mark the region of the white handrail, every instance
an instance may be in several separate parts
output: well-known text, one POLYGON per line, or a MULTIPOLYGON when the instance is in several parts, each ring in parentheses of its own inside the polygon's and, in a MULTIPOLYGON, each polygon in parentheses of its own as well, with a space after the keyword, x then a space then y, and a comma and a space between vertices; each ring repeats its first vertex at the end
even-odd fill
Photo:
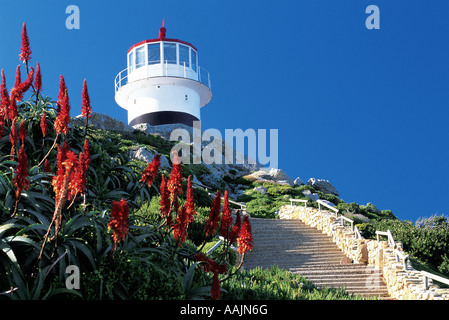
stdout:
POLYGON ((449 279, 445 278, 442 277, 425 271, 421 271, 422 276, 423 274, 424 280, 424 288, 427 290, 429 287, 428 278, 432 279, 445 284, 449 285, 449 279))
POLYGON ((342 215, 339 215, 341 216, 337 219, 340 219, 342 225, 344 225, 344 221, 345 221, 349 222, 351 226, 351 230, 354 231, 354 221, 342 215))
POLYGON ((407 261, 409 260, 409 256, 404 254, 403 252, 398 250, 397 247, 396 243, 390 230, 389 229, 385 232, 386 231, 376 231, 377 242, 378 241, 380 241, 380 236, 386 236, 388 240, 387 240, 389 245, 393 250, 395 254, 396 258, 398 262, 402 259, 403 265, 403 269, 406 270, 407 266, 407 261))
POLYGON ((339 211, 339 210, 334 207, 331 206, 324 202, 320 200, 316 200, 317 204, 318 202, 319 208, 320 213, 321 211, 321 205, 322 205, 334 211, 335 213, 336 218, 337 216, 337 215, 339 211))
POLYGON ((308 200, 304 199, 292 199, 291 197, 290 201, 292 206, 293 206, 293 202, 299 202, 304 203, 306 209, 307 207, 308 200))

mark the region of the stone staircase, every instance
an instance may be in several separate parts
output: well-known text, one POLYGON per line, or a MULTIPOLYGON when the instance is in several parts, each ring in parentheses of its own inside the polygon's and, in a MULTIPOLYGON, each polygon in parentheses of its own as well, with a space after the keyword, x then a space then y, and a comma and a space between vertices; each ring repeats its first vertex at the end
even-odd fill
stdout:
POLYGON ((301 220, 251 218, 252 231, 254 242, 254 248, 245 258, 244 268, 249 269, 257 267, 267 268, 275 264, 282 268, 301 275, 308 279, 319 287, 337 288, 344 287, 346 292, 367 297, 377 297, 381 299, 389 299, 387 288, 381 273, 369 266, 365 265, 348 263, 345 255, 329 237, 316 229, 305 225, 301 220))

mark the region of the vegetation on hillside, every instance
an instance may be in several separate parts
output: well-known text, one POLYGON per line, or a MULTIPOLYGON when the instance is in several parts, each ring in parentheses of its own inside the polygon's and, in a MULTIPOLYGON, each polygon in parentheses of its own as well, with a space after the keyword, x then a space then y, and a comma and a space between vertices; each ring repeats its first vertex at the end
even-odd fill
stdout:
POLYGON ((304 195, 303 191, 308 190, 312 193, 317 193, 319 197, 334 204, 341 214, 353 220, 358 229, 362 232, 362 236, 368 239, 376 239, 375 231, 391 231, 395 240, 402 243, 405 251, 409 254, 414 267, 419 270, 427 270, 449 276, 449 219, 443 215, 435 215, 428 218, 421 218, 415 223, 405 220, 400 220, 389 210, 381 210, 371 203, 360 205, 354 202, 348 203, 333 194, 326 194, 307 185, 293 186, 262 182, 254 182, 243 177, 231 182, 236 183, 241 183, 247 186, 246 192, 237 199, 246 203, 253 217, 274 218, 278 217, 276 213, 282 205, 290 204, 289 198, 310 200, 307 205, 311 207, 318 207, 317 203, 304 195), (267 189, 264 194, 254 189, 261 186, 267 189))

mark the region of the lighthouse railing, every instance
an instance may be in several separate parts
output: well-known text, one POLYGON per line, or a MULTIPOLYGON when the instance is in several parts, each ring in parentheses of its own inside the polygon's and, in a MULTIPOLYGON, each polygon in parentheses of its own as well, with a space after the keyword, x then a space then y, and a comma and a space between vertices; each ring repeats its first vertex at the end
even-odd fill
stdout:
POLYGON ((185 61, 183 64, 178 64, 174 61, 165 60, 159 63, 146 65, 132 66, 124 69, 118 73, 114 81, 116 93, 120 88, 129 83, 131 75, 134 80, 156 77, 178 77, 197 81, 205 85, 209 88, 211 88, 211 81, 209 72, 202 67, 196 65, 196 71, 185 65, 185 61), (145 71, 142 70, 143 67, 145 71))

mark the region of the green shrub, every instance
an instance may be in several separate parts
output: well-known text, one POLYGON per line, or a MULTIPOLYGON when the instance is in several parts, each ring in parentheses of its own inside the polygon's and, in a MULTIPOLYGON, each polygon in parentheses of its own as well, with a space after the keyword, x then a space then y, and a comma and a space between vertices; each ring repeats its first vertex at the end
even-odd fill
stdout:
POLYGON ((326 288, 318 289, 315 285, 298 274, 293 274, 274 265, 267 269, 256 268, 237 273, 234 277, 224 282, 222 287, 226 290, 223 295, 223 300, 346 300, 363 299, 360 297, 354 296, 347 293, 342 289, 332 289, 326 288))
POLYGON ((114 299, 150 300, 169 299, 184 299, 181 273, 177 274, 169 268, 162 269, 158 264, 152 263, 144 263, 126 251, 119 251, 112 257, 108 255, 106 259, 102 261, 98 269, 87 274, 83 274, 81 290, 84 299, 91 300, 114 299))
POLYGON ((411 221, 407 221, 394 219, 384 219, 379 221, 374 221, 369 225, 364 226, 363 236, 367 238, 375 238, 375 230, 385 231, 390 230, 395 240, 402 243, 405 251, 414 259, 425 264, 429 264, 432 268, 448 275, 449 239, 449 229, 446 223, 442 223, 436 224, 431 227, 421 226, 415 226, 411 221))
MULTIPOLYGON (((227 248, 225 244, 223 243, 211 253, 210 257, 220 264, 226 263, 228 266, 228 268, 235 266, 237 261, 237 254, 234 250, 227 248)), ((206 253, 209 250, 220 240, 216 239, 207 243, 206 243, 202 250, 202 252, 206 253)))
POLYGON ((212 205, 212 199, 207 190, 200 188, 193 188, 194 200, 196 206, 199 207, 211 207, 212 205))

